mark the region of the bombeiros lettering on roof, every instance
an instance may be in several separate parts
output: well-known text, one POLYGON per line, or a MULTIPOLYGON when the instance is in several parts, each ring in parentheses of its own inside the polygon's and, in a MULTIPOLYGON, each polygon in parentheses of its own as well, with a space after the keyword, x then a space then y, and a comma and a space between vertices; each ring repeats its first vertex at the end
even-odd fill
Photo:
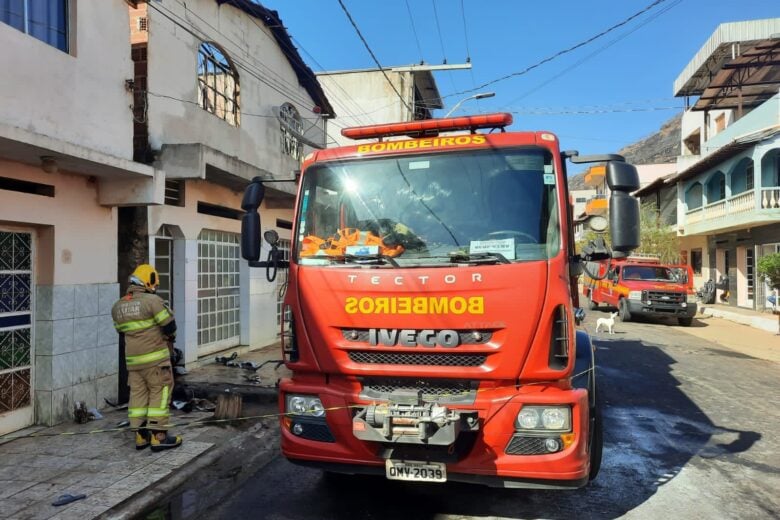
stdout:
POLYGON ((381 152, 435 148, 450 147, 472 145, 480 145, 486 143, 486 136, 477 134, 475 135, 466 135, 446 137, 438 137, 399 141, 389 141, 369 144, 359 145, 357 149, 358 153, 377 153, 381 152))

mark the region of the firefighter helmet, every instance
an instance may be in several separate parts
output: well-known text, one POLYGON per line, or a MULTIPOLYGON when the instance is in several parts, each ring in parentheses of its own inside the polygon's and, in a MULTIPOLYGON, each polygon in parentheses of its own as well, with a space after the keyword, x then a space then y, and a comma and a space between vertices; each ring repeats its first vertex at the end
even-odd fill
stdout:
POLYGON ((142 264, 137 267, 131 275, 129 281, 131 285, 135 285, 143 287, 154 292, 159 284, 159 277, 155 268, 148 264, 142 264))

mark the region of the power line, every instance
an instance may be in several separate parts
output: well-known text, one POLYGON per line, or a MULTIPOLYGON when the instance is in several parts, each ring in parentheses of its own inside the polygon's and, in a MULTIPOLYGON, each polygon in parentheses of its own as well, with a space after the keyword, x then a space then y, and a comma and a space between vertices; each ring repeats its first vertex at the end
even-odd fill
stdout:
MULTIPOLYGON (((262 70, 238 59, 233 55, 230 59, 241 67, 250 75, 265 84, 278 93, 297 102, 308 111, 311 100, 303 97, 297 92, 290 90, 286 90, 283 85, 273 83, 270 78, 264 77, 262 70)), ((198 33, 193 29, 194 25, 187 21, 190 25, 180 22, 181 17, 166 9, 162 10, 156 3, 147 3, 149 5, 172 23, 185 31, 194 37, 201 41, 209 41, 208 37, 198 33), (176 16, 179 20, 173 18, 176 16)), ((215 31, 221 36, 235 45, 242 51, 238 45, 220 32, 215 31)))
MULTIPOLYGON (((358 112, 365 110, 358 105, 350 95, 336 82, 334 82, 336 87, 344 94, 344 103, 348 102, 358 109, 358 112)), ((325 68, 316 60, 313 55, 306 50, 300 42, 291 35, 289 35, 291 40, 295 42, 306 55, 322 70, 325 68)), ((281 42, 273 40, 280 44, 280 48, 288 58, 294 59, 282 46, 286 47, 289 51, 293 52, 296 50, 285 42, 281 42)), ((272 16, 274 21, 281 27, 285 27, 282 22, 272 11, 268 11, 270 16, 272 16)), ((310 78, 319 83, 319 79, 309 70, 304 71, 310 78)), ((255 5, 249 0, 242 0, 249 8, 253 13, 255 5)), ((349 116, 355 113, 344 104, 342 107, 349 116)), ((253 18, 249 19, 265 34, 265 32, 253 18)))
POLYGON ((546 80, 514 99, 508 102, 505 106, 511 105, 531 95, 579 66, 588 60, 604 51, 613 45, 646 25, 680 4, 683 0, 676 0, 675 2, 665 7, 653 15, 649 17, 634 28, 624 33, 593 52, 584 57, 565 69, 546 80))
POLYGON ((449 97, 467 94, 477 91, 491 85, 508 79, 526 74, 532 70, 561 56, 567 54, 596 40, 622 26, 667 0, 655 0, 654 2, 620 22, 608 28, 593 36, 570 47, 560 51, 518 72, 514 72, 482 84, 475 88, 453 93, 442 97, 449 97))
POLYGON ((408 0, 405 0, 407 11, 409 16, 412 29, 418 50, 420 57, 420 63, 423 64, 424 62, 423 54, 418 35, 416 29, 411 9, 408 0))
POLYGON ((374 54, 345 5, 342 0, 338 0, 341 7, 347 17, 375 63, 387 81, 401 101, 410 113, 414 113, 413 109, 403 97, 397 89, 386 73, 384 69, 374 54))
POLYGON ((600 109, 562 110, 555 111, 542 109, 542 110, 535 109, 510 111, 512 114, 525 115, 582 115, 614 113, 643 112, 654 111, 677 110, 685 111, 685 107, 681 106, 670 106, 666 107, 644 107, 617 109, 608 109, 610 108, 600 109))

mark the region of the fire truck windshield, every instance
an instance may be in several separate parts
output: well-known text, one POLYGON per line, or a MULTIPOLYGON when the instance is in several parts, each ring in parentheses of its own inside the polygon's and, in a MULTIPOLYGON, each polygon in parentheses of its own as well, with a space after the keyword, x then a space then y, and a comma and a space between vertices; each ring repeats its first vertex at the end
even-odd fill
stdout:
POLYGON ((330 265, 339 260, 367 257, 394 257, 393 265, 408 266, 448 263, 454 255, 484 259, 490 255, 509 261, 541 260, 555 255, 561 248, 555 172, 552 155, 548 150, 536 147, 521 147, 428 154, 396 155, 373 158, 325 162, 313 165, 305 172, 300 200, 297 242, 297 260, 302 264, 330 265))
POLYGON ((658 266, 625 266, 624 269, 623 276, 624 280, 676 281, 677 279, 669 268, 658 266))

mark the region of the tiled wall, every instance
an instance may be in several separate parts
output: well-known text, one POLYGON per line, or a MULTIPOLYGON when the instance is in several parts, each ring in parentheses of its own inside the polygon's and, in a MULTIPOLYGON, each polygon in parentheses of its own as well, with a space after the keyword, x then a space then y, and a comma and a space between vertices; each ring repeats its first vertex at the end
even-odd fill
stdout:
POLYGON ((36 287, 34 388, 37 424, 53 425, 73 417, 74 401, 85 401, 88 407, 105 408, 104 397, 114 401, 117 397, 118 377, 118 335, 114 329, 110 313, 112 305, 119 297, 119 284, 83 284, 79 285, 40 285, 36 287))

